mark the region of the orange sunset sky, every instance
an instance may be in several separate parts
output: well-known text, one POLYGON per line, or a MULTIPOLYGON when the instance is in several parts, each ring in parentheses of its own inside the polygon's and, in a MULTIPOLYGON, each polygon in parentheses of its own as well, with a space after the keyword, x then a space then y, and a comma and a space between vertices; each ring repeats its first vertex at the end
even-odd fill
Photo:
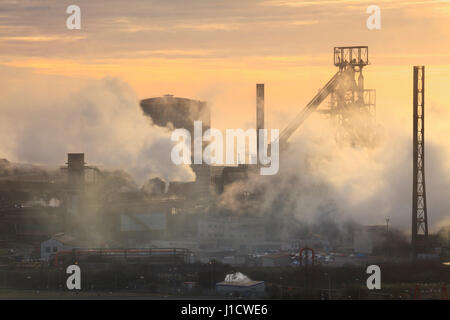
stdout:
POLYGON ((312 1, 292 0, 227 0, 115 1, 63 1, 1 0, 0 5, 0 65, 18 68, 27 68, 35 74, 56 75, 74 79, 117 77, 128 83, 140 99, 170 93, 178 96, 208 100, 213 108, 213 123, 218 127, 248 126, 254 119, 255 82, 265 82, 269 126, 283 126, 286 116, 299 110, 336 71, 332 63, 332 47, 348 45, 368 45, 372 65, 366 68, 366 86, 377 89, 379 116, 393 108, 410 111, 412 65, 423 64, 427 66, 428 103, 445 104, 450 96, 447 86, 450 73, 450 1, 440 0, 418 1, 402 1, 316 0, 312 1), (375 3, 381 7, 382 29, 373 31, 366 29, 367 6, 375 3), (65 23, 67 6, 75 3, 81 7, 81 30, 67 30, 65 23))

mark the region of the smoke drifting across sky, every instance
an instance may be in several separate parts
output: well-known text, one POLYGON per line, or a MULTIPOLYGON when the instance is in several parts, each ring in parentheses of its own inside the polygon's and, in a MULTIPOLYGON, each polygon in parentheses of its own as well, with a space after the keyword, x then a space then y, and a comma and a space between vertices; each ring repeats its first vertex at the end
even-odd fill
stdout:
MULTIPOLYGON (((368 79, 377 79, 369 87, 377 87, 378 113, 377 120, 381 128, 377 146, 373 149, 355 148, 335 141, 335 130, 318 115, 311 116, 292 138, 292 151, 280 158, 280 173, 273 177, 256 177, 246 185, 235 185, 222 197, 222 203, 239 213, 239 203, 234 202, 234 193, 244 189, 265 191, 264 201, 254 210, 263 213, 271 210, 281 213, 294 213, 298 218, 312 221, 325 212, 333 214, 333 218, 342 219, 349 217, 363 224, 384 224, 386 215, 390 217, 393 226, 409 231, 411 218, 412 174, 412 153, 411 68, 395 72, 372 71, 368 79), (387 76, 398 84, 395 90, 382 84, 387 76)), ((12 67, 0 67, 0 87, 2 91, 0 98, 0 156, 13 161, 37 163, 54 166, 65 164, 67 152, 85 152, 88 164, 127 170, 141 183, 148 178, 158 176, 172 180, 190 180, 195 177, 189 168, 172 165, 170 159, 171 141, 168 129, 155 126, 142 114, 134 91, 125 83, 117 79, 84 79, 62 76, 37 74, 27 69, 12 67)), ((426 107, 426 177, 430 226, 434 229, 449 223, 450 209, 450 142, 447 138, 450 113, 447 107, 433 100, 444 88, 435 76, 436 70, 429 68, 428 73, 426 107)), ((288 118, 295 114, 298 107, 282 117, 284 121, 275 121, 279 111, 273 108, 272 86, 269 86, 267 109, 278 128, 283 128, 288 118)), ((312 90, 306 90, 293 96, 306 100, 312 90)), ((254 100, 254 86, 249 86, 249 91, 254 100)), ((318 87, 326 78, 314 82, 318 87)), ((247 108, 255 110, 251 100, 247 108)), ((233 102, 242 106, 242 100, 233 102)), ((221 111, 213 108, 213 113, 221 111)))
MULTIPOLYGON (((385 218, 389 216, 391 225, 409 233, 411 227, 412 187, 412 143, 411 132, 395 120, 395 116, 378 127, 376 144, 371 148, 351 146, 347 141, 337 138, 339 127, 329 125, 327 121, 316 114, 306 122, 293 137, 288 150, 280 155, 280 170, 277 176, 270 177, 255 175, 247 182, 238 182, 229 186, 221 198, 221 206, 241 214, 246 213, 248 199, 241 202, 237 200, 244 191, 261 195, 251 204, 255 207, 252 212, 263 215, 275 212, 280 216, 294 214, 299 220, 314 224, 325 217, 330 221, 343 222, 349 219, 363 224, 374 225, 385 225, 385 218)), ((428 197, 428 206, 430 229, 435 230, 449 223, 450 209, 450 172, 445 157, 449 147, 447 141, 436 141, 429 139, 426 152, 426 169, 428 197)))
POLYGON ((37 75, 25 69, 2 67, 0 71, 2 92, 0 96, 0 108, 2 115, 0 119, 0 157, 15 161, 36 163, 51 166, 63 165, 66 161, 66 154, 70 152, 84 152, 86 160, 89 164, 103 166, 109 169, 124 169, 130 172, 140 184, 147 179, 158 176, 168 180, 193 180, 196 176, 188 166, 174 166, 170 160, 170 152, 172 145, 170 138, 171 132, 166 128, 154 126, 149 119, 143 115, 134 91, 125 83, 117 79, 111 78, 83 80, 57 76, 37 75))

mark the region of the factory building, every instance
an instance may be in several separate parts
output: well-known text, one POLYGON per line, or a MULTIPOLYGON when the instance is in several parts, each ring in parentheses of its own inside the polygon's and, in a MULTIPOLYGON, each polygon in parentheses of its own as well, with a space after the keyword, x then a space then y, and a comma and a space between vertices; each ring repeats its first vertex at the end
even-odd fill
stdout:
POLYGON ((143 242, 144 243, 152 239, 159 239, 164 235, 167 228, 167 214, 164 212, 137 211, 132 209, 123 212, 120 216, 120 239, 129 246, 136 246, 143 242))
POLYGON ((198 221, 198 238, 203 247, 218 248, 231 248, 237 250, 246 250, 251 248, 261 242, 265 241, 266 237, 266 226, 263 220, 259 218, 252 218, 232 217, 220 218, 210 217, 212 218, 203 219, 198 221))

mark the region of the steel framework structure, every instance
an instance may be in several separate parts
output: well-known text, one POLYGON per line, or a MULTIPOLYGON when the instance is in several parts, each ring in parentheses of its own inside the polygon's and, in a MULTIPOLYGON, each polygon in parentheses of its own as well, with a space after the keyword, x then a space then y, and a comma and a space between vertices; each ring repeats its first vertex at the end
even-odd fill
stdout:
POLYGON ((370 126, 373 125, 376 111, 375 90, 364 88, 364 78, 362 72, 363 68, 369 64, 367 46, 356 46, 352 47, 334 47, 334 65, 340 69, 317 94, 312 99, 280 134, 279 140, 281 149, 285 148, 289 139, 293 134, 312 113, 316 111, 320 113, 329 115, 333 119, 334 119, 351 133, 353 131, 371 133, 370 126), (317 110, 320 104, 330 95, 330 103, 327 108, 321 110, 317 110), (362 124, 362 130, 356 130, 356 125, 360 129, 362 124))
POLYGON ((364 84, 363 68, 369 64, 368 53, 368 46, 357 46, 355 47, 338 47, 334 48, 334 64, 342 72, 346 71, 348 75, 346 79, 340 81, 338 86, 331 92, 328 108, 318 111, 330 116, 335 121, 344 127, 346 131, 342 131, 353 144, 364 145, 371 144, 372 136, 374 132, 373 127, 375 123, 376 105, 376 93, 374 89, 365 89, 364 84))
POLYGON ((413 182, 412 215, 412 251, 414 259, 418 255, 416 254, 425 248, 428 236, 428 224, 425 179, 424 156, 424 111, 425 71, 424 66, 414 66, 413 89, 413 182))

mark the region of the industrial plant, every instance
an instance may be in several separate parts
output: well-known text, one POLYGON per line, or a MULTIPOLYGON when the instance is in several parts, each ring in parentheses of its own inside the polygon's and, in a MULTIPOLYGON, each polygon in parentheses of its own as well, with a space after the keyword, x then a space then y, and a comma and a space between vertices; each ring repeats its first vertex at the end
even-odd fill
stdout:
MULTIPOLYGON (((70 292, 66 287, 66 267, 77 264, 82 271, 80 292, 96 294, 110 292, 119 295, 131 294, 176 297, 192 297, 294 299, 447 299, 447 286, 450 282, 450 227, 443 228, 436 233, 429 232, 428 221, 433 219, 433 212, 427 212, 425 174, 425 66, 413 66, 412 92, 413 150, 411 180, 413 184, 413 193, 408 204, 412 206, 410 236, 392 226, 388 217, 379 225, 364 225, 349 219, 335 219, 333 201, 325 201, 326 190, 316 185, 289 198, 285 190, 310 183, 290 174, 286 158, 296 157, 294 134, 302 137, 302 127, 314 113, 328 126, 336 126, 335 140, 354 149, 371 149, 377 144, 376 91, 365 87, 364 71, 371 66, 368 46, 334 47, 331 53, 336 71, 298 114, 287 121, 279 136, 280 156, 280 172, 274 176, 261 176, 258 172, 259 165, 243 163, 228 165, 190 164, 195 177, 192 181, 169 180, 163 176, 146 179, 142 185, 137 184, 126 168, 106 169, 92 162, 88 152, 67 153, 67 163, 61 163, 59 168, 46 168, 33 164, 14 163, 0 158, 0 288, 7 290, 28 291, 43 295, 47 292, 70 292), (304 220, 296 218, 294 202, 312 194, 320 200, 314 219, 304 220), (366 268, 369 264, 381 266, 386 287, 373 291, 366 288, 366 268), (287 186, 282 186, 280 175, 290 181, 287 186)), ((149 124, 165 130, 186 129, 194 137, 194 121, 201 121, 203 133, 213 127, 210 102, 168 95, 144 99, 136 107, 149 124)), ((265 112, 271 107, 266 100, 271 88, 261 83, 256 83, 256 130, 266 129, 265 112)), ((299 159, 306 162, 305 168, 313 166, 316 160, 299 159)))

